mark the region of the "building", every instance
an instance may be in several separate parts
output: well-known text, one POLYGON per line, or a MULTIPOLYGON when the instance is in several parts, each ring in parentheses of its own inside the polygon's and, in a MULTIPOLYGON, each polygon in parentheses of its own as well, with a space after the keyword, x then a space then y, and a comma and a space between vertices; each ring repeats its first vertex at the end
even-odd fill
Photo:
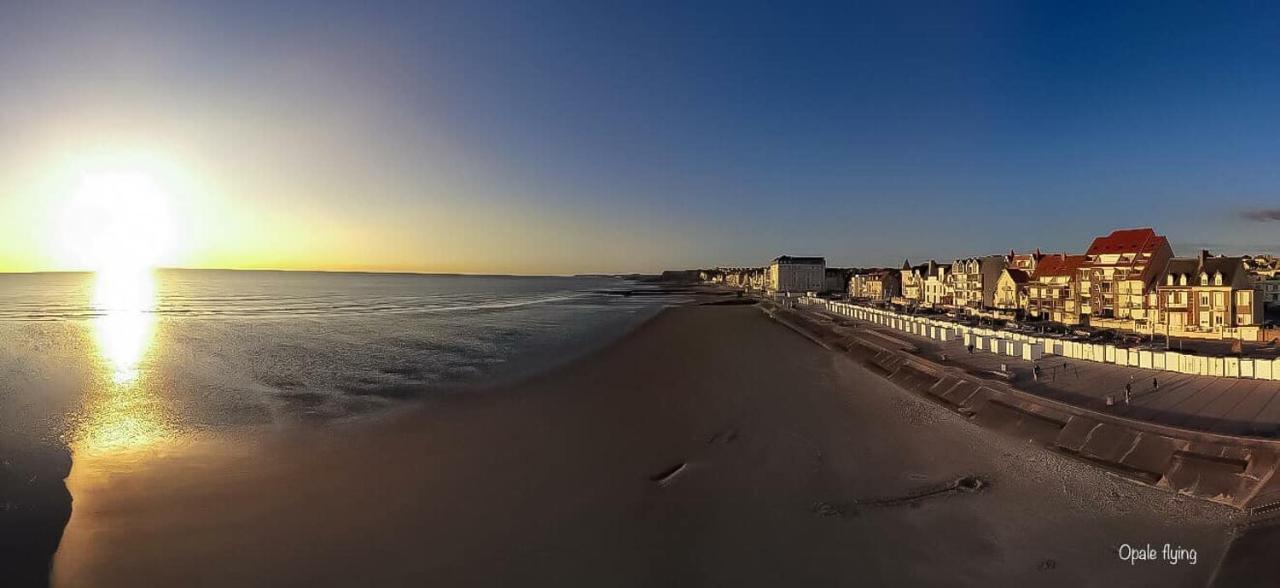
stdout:
POLYGON ((934 264, 933 269, 925 279, 924 292, 924 305, 931 308, 951 308, 954 303, 954 283, 951 272, 953 264, 934 264))
POLYGON ((971 313, 981 310, 983 297, 982 288, 981 258, 971 257, 972 258, 959 259, 952 263, 951 272, 953 300, 953 305, 958 309, 971 313))
POLYGON ((1030 280, 1029 274, 1024 270, 1008 267, 1002 270, 996 282, 996 286, 993 298, 993 307, 1000 310, 1013 311, 1022 311, 1026 309, 1028 297, 1028 287, 1030 280))
POLYGON ((850 277, 855 273, 852 269, 842 268, 831 268, 827 267, 825 270, 823 293, 838 293, 843 294, 847 293, 847 289, 850 277))
POLYGON ((932 261, 916 266, 911 266, 909 261, 905 261, 900 271, 901 296, 893 302, 907 306, 920 306, 925 304, 925 283, 929 275, 935 272, 937 267, 936 262, 932 261))
POLYGON ((896 270, 878 269, 856 274, 849 281, 849 297, 859 299, 881 302, 888 301, 901 295, 900 272, 896 270))
POLYGON ((1079 305, 1078 286, 1078 271, 1087 259, 1084 255, 1059 254, 1043 256, 1040 260, 1028 286, 1027 297, 1027 310, 1030 317, 1071 325, 1080 323, 1082 319, 1079 305))
POLYGON ((1008 259, 1008 267, 1021 270, 1030 276, 1034 275, 1039 261, 1045 256, 1037 249, 1034 253, 1018 254, 1011 249, 1008 259))
POLYGON ((825 285, 825 259, 821 257, 801 257, 784 255, 773 259, 768 268, 765 289, 771 293, 794 293, 819 292, 823 290, 825 285))
POLYGON ((1158 326, 1156 331, 1171 336, 1257 340, 1257 330, 1263 319, 1263 303, 1245 269, 1244 258, 1212 256, 1203 250, 1197 258, 1170 258, 1157 282, 1154 298, 1158 326))
POLYGON ((1086 259, 1078 274, 1081 312, 1092 325, 1141 331, 1151 327, 1153 323, 1147 301, 1173 252, 1166 238, 1150 228, 1116 230, 1106 236, 1095 238, 1086 253, 1086 259))
POLYGON ((997 283, 1001 274, 1008 265, 1008 258, 1002 255, 983 256, 979 259, 982 277, 981 290, 982 295, 981 304, 982 309, 994 308, 997 283))
POLYGON ((1262 255, 1245 256, 1244 261, 1246 271, 1258 281, 1280 277, 1280 260, 1271 255, 1261 254, 1262 255))
POLYGON ((1258 293, 1261 301, 1266 308, 1280 307, 1280 277, 1275 277, 1255 282, 1255 289, 1258 293))

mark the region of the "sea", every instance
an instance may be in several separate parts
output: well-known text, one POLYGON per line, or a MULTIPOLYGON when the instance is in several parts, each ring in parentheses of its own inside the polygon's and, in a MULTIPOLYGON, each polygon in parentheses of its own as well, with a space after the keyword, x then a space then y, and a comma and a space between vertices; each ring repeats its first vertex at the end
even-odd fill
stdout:
POLYGON ((0 274, 0 443, 53 443, 77 452, 112 452, 149 447, 203 432, 282 427, 357 418, 451 394, 479 394, 491 386, 552 369, 620 337, 677 300, 669 296, 623 295, 647 286, 610 277, 531 277, 205 270, 160 270, 140 272, 0 274))

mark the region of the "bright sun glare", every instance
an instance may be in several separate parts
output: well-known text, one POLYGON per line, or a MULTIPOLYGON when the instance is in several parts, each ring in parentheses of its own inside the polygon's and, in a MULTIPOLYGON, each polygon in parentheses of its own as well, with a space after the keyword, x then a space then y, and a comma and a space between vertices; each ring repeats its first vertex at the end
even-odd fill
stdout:
POLYGON ((131 170, 89 174, 84 176, 63 211, 61 245, 68 260, 75 265, 102 273, 134 273, 152 268, 166 257, 171 246, 173 227, 169 198, 151 176, 131 170))

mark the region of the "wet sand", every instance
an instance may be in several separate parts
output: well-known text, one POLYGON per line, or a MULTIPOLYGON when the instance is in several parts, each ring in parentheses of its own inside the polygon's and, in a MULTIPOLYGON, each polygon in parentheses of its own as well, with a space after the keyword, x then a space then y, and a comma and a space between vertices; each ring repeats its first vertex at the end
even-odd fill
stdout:
POLYGON ((1085 464, 980 428, 818 347, 749 306, 690 306, 669 310, 619 342, 578 362, 526 382, 486 393, 456 396, 377 421, 200 441, 128 455, 77 456, 68 482, 75 506, 54 561, 54 584, 65 586, 216 585, 493 585, 596 586, 715 585, 1205 585, 1227 546, 1232 509, 1131 484, 1085 464), (1196 548, 1197 565, 1120 561, 1116 550, 1123 544, 1196 548), (984 487, 972 490, 954 485, 964 477, 976 477, 984 487))

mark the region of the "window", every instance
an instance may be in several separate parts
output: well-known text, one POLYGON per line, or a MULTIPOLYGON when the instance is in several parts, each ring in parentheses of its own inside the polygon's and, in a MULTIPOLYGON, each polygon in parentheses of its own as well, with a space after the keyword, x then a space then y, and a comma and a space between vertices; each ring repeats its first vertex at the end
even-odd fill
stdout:
POLYGON ((1209 307, 1209 297, 1208 293, 1201 293, 1199 303, 1203 307, 1209 307))
POLYGON ((1215 307, 1225 307, 1225 296, 1223 292, 1214 292, 1214 303, 1215 307))

